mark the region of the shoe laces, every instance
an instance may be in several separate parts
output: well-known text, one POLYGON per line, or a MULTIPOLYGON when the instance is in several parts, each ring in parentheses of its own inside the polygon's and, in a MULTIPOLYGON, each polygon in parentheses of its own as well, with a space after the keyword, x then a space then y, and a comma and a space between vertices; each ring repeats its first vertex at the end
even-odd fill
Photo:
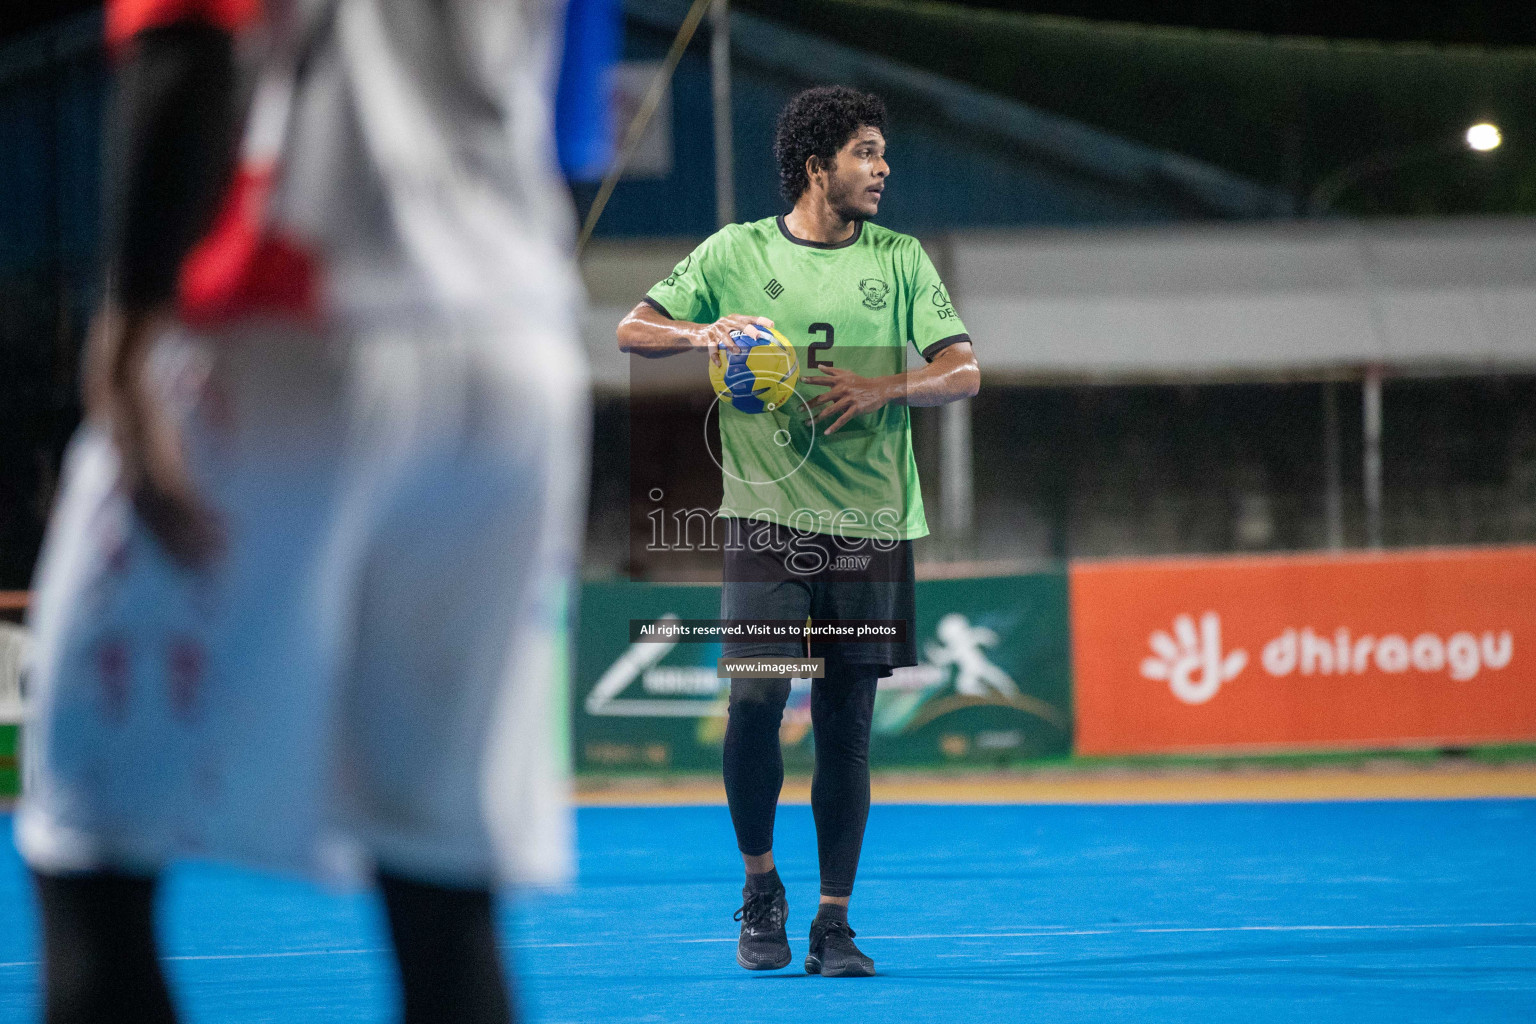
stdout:
POLYGON ((733 920, 743 922, 749 929, 756 930, 765 922, 774 929, 784 923, 775 891, 745 893, 743 906, 736 911, 733 920))
POLYGON ((846 921, 828 920, 819 923, 823 941, 827 938, 839 934, 849 939, 855 937, 856 933, 846 921))

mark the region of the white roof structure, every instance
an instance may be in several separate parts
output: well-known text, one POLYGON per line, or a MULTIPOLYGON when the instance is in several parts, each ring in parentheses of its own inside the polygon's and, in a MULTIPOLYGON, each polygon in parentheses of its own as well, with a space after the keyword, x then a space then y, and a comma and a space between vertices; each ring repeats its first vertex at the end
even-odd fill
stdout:
POLYGON ((1459 220, 1455 221, 1276 223, 1100 231, 1063 231, 954 238, 948 252, 952 295, 990 370, 1031 378, 1175 377, 1242 378, 1329 376, 1375 363, 1397 372, 1490 371, 1536 368, 1536 220, 1459 220))

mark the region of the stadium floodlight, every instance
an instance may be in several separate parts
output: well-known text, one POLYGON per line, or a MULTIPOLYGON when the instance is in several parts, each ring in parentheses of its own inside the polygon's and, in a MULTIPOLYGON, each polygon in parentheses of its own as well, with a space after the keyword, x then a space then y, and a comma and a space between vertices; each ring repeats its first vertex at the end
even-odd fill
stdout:
POLYGON ((1487 152, 1498 148, 1502 143, 1502 133, 1496 125, 1488 122, 1480 122, 1470 126, 1465 133, 1466 144, 1473 150, 1479 152, 1487 152))

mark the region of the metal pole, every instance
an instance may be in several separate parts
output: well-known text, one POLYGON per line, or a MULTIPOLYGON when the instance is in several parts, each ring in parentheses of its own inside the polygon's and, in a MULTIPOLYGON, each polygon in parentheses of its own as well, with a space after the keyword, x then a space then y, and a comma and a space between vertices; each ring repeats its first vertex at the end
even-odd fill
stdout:
POLYGON ((1337 383, 1330 381, 1323 384, 1323 408, 1326 542, 1329 549, 1338 550, 1344 548, 1343 503, 1341 437, 1337 383))
POLYGON ((660 68, 653 77, 635 115, 626 129, 622 146, 617 158, 607 172, 583 224, 576 246, 578 259, 585 249, 606 206, 622 174, 638 148, 646 128, 665 94, 667 85, 713 0, 694 0, 679 29, 660 68))
POLYGON ((973 456, 971 401, 966 399, 949 403, 942 407, 940 448, 943 454, 941 500, 942 526, 947 556, 969 555, 974 528, 973 456))
POLYGON ((1379 549, 1382 545, 1382 461, 1381 450, 1382 428, 1382 367, 1376 363, 1366 367, 1363 390, 1363 423, 1364 431, 1363 485, 1365 508, 1366 540, 1368 548, 1379 549))
POLYGON ((712 88, 717 218, 717 225, 722 227, 735 221, 734 172, 730 86, 730 37, 728 0, 712 0, 711 80, 712 88))

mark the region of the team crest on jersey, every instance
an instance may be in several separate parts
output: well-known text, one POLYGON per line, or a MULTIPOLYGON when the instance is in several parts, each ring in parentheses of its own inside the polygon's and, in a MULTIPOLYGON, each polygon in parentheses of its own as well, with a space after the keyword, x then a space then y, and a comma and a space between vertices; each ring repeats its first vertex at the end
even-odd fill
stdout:
POLYGON ((872 278, 860 279, 859 288, 863 296, 863 305, 868 308, 876 310, 886 308, 886 297, 889 292, 889 285, 881 279, 872 278))

